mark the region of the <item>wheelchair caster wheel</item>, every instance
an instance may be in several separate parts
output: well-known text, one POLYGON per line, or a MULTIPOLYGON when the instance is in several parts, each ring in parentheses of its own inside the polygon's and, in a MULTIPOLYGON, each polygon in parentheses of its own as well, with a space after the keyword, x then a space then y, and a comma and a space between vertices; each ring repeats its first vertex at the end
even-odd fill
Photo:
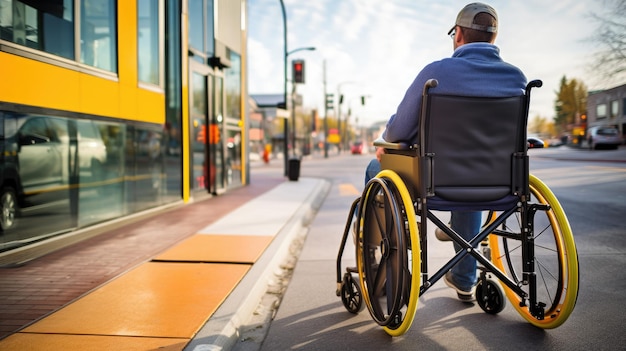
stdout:
POLYGON ((491 279, 480 279, 476 288, 476 299, 478 304, 482 310, 489 314, 496 314, 502 311, 505 306, 505 297, 502 289, 498 282, 491 279))
POLYGON ((341 299, 344 306, 350 313, 356 314, 362 309, 363 305, 362 294, 361 289, 359 284, 355 281, 350 273, 345 273, 343 279, 341 290, 341 299))

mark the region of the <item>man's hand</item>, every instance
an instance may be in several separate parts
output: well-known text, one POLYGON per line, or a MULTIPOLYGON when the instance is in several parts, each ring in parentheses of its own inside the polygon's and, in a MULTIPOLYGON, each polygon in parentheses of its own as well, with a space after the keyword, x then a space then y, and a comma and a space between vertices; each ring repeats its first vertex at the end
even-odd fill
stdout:
POLYGON ((376 157, 379 162, 381 161, 381 155, 385 153, 385 149, 381 147, 377 147, 376 150, 376 157))

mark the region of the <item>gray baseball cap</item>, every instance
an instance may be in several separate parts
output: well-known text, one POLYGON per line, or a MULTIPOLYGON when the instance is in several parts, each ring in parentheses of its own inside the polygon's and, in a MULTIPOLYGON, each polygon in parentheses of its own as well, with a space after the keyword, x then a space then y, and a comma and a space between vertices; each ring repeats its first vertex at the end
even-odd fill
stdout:
POLYGON ((497 31, 497 26, 487 26, 475 24, 473 22, 476 15, 480 13, 485 13, 489 14, 495 18, 497 23, 498 18, 495 9, 490 6, 483 3, 477 3, 471 3, 465 6, 459 13, 456 19, 455 25, 451 29, 448 33, 448 35, 451 34, 454 29, 457 25, 463 27, 477 30, 482 31, 496 33, 497 31))

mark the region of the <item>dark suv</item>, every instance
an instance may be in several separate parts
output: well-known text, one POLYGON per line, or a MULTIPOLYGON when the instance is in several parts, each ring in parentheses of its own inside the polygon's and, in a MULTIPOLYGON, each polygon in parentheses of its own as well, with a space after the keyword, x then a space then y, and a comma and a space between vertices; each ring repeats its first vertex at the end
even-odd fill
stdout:
POLYGON ((56 201, 67 201, 67 192, 71 183, 75 183, 86 171, 88 176, 93 176, 101 170, 106 158, 106 149, 98 129, 92 121, 78 120, 71 123, 76 132, 69 133, 70 120, 61 118, 4 112, 0 112, 0 231, 6 231, 15 227, 22 208, 47 205, 56 201), (73 175, 77 178, 73 181, 69 178, 73 175))

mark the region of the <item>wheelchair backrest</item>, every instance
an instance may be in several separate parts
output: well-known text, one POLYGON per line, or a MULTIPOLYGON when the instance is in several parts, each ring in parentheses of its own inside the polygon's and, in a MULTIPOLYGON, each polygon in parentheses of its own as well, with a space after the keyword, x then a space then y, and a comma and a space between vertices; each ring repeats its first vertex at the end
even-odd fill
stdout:
POLYGON ((428 94, 425 89, 424 104, 420 118, 420 124, 424 129, 422 134, 423 140, 420 144, 426 179, 425 185, 427 195, 433 195, 445 201, 462 202, 480 202, 495 201, 511 195, 519 195, 527 185, 528 163, 526 152, 527 95, 498 98, 472 97, 428 94))

